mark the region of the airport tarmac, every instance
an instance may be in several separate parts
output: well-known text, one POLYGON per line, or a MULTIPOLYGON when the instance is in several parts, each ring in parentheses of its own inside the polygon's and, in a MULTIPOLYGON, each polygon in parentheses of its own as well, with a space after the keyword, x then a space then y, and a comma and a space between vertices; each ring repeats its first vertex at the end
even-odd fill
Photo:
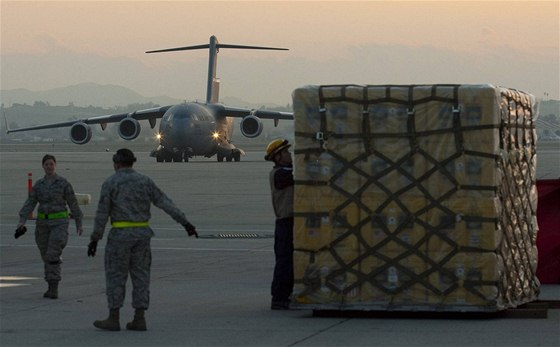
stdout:
MULTIPOLYGON (((270 284, 274 262, 273 237, 274 221, 267 178, 271 164, 264 161, 262 152, 250 150, 241 162, 219 163, 212 159, 197 159, 187 163, 157 163, 144 151, 138 150, 136 169, 150 176, 174 201, 198 229, 201 238, 189 238, 184 230, 162 211, 153 207, 151 224, 156 233, 152 241, 151 303, 147 314, 148 332, 109 332, 96 329, 91 323, 107 316, 103 262, 105 238, 101 241, 96 258, 87 258, 86 253, 101 182, 113 172, 111 157, 117 147, 104 151, 75 145, 71 151, 60 146, 0 147, 0 346, 331 346, 560 346, 560 309, 548 309, 548 318, 448 318, 386 318, 314 317, 311 310, 270 311, 270 284), (85 216, 84 235, 78 237, 72 224, 69 242, 64 252, 63 276, 57 301, 42 298, 46 285, 42 278, 43 266, 33 238, 33 221, 28 222, 29 232, 15 241, 13 236, 17 215, 27 195, 27 174, 31 172, 34 181, 42 176, 41 159, 46 152, 57 156, 57 172, 71 181, 76 192, 91 195, 91 204, 82 207, 85 216)), ((560 285, 542 285, 540 300, 560 300, 560 285)), ((121 328, 133 317, 129 280, 125 305, 121 311, 121 328)))

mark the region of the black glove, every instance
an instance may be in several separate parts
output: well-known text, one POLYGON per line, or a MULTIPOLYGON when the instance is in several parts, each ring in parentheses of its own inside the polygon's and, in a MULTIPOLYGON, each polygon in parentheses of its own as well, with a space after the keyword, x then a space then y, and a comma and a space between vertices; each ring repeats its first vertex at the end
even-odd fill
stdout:
POLYGON ((94 257, 96 254, 96 252, 98 241, 91 241, 88 245, 88 253, 87 251, 88 257, 94 257))
POLYGON ((195 226, 188 222, 185 224, 183 224, 183 226, 187 232, 189 236, 193 236, 193 235, 197 238, 198 238, 198 234, 196 231, 195 226))
POLYGON ((14 235, 15 239, 17 239, 21 236, 26 233, 27 229, 24 225, 22 225, 15 230, 15 234, 14 235))

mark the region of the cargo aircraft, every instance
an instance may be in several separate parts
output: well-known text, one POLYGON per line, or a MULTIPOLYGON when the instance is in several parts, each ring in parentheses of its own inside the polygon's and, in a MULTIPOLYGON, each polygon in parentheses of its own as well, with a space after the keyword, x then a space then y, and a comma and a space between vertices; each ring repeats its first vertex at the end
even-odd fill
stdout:
POLYGON ((76 144, 84 144, 90 141, 92 135, 91 124, 99 124, 104 131, 108 123, 117 123, 119 136, 126 140, 134 140, 140 133, 141 127, 139 121, 147 120, 153 130, 157 119, 161 118, 159 132, 155 135, 159 140, 159 145, 151 152, 151 156, 156 158, 156 162, 187 161, 194 156, 203 156, 209 158, 216 155, 218 161, 240 161, 243 151, 235 146, 231 141, 233 132, 233 117, 241 118, 240 125, 242 134, 249 138, 254 138, 260 135, 263 129, 262 119, 274 119, 274 126, 278 125, 279 120, 293 120, 293 113, 250 109, 227 106, 219 103, 219 81, 216 77, 217 55, 220 49, 228 48, 233 49, 288 50, 284 48, 220 44, 215 36, 211 36, 209 44, 207 44, 149 51, 145 53, 153 53, 203 49, 209 49, 209 61, 206 102, 187 102, 175 105, 139 110, 129 113, 107 115, 43 125, 13 129, 7 129, 7 133, 63 127, 70 127, 70 140, 76 144))

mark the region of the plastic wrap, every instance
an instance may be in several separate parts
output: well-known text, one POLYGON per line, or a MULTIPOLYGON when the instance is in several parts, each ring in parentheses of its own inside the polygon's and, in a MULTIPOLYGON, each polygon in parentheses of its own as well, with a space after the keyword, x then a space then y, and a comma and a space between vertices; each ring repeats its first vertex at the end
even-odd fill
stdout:
POLYGON ((536 277, 536 214, 534 96, 519 91, 487 85, 334 85, 330 86, 307 86, 293 91, 295 124, 294 169, 295 183, 294 258, 295 282, 294 299, 296 307, 319 309, 477 311, 497 311, 535 300, 538 294, 539 283, 536 277))

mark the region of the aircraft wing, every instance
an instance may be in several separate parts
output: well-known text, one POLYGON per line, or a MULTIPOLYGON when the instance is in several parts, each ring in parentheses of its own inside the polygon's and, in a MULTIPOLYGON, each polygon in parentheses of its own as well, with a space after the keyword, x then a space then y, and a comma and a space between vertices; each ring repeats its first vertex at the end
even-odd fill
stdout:
POLYGON ((47 129, 66 127, 70 127, 76 123, 95 124, 100 124, 103 129, 105 129, 106 124, 118 122, 127 117, 133 118, 137 120, 144 120, 148 119, 153 128, 156 118, 161 118, 171 106, 166 106, 162 107, 159 107, 135 111, 134 112, 118 114, 98 116, 82 119, 49 124, 15 129, 7 129, 7 133, 21 132, 25 131, 47 129))
POLYGON ((220 105, 218 112, 221 116, 234 117, 244 117, 249 115, 253 115, 259 118, 265 119, 286 120, 294 120, 293 113, 289 112, 285 112, 264 110, 258 110, 220 105))

